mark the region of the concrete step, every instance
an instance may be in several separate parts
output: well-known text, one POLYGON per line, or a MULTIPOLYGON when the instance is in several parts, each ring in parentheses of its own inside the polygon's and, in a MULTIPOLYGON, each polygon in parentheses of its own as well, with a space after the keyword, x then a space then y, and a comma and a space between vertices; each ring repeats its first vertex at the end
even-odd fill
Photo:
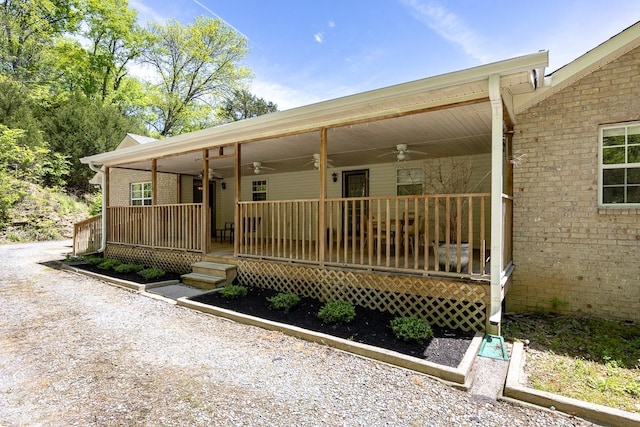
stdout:
POLYGON ((223 263, 219 263, 207 261, 200 261, 192 264, 192 272, 194 273, 219 277, 222 277, 229 282, 233 281, 235 279, 237 272, 237 267, 234 265, 223 263))
POLYGON ((225 284, 229 283, 225 277, 208 275, 206 274, 193 273, 189 273, 181 276, 181 282, 187 285, 201 289, 209 290, 224 286, 225 284))

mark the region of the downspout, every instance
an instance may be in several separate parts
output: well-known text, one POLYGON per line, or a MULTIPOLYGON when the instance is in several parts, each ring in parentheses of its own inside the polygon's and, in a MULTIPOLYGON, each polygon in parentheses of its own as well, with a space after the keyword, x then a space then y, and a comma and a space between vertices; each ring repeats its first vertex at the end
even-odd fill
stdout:
POLYGON ((101 222, 102 231, 101 236, 101 245, 97 252, 101 253, 104 252, 106 248, 107 226, 107 211, 106 202, 107 198, 106 191, 105 172, 100 168, 97 168, 93 162, 89 162, 88 165, 92 171, 96 172, 100 175, 102 196, 102 202, 101 211, 102 215, 101 222))
POLYGON ((490 264, 491 268, 490 297, 490 313, 486 328, 488 334, 500 335, 502 296, 502 286, 501 282, 502 270, 503 223, 502 217, 503 175, 503 107, 500 89, 500 75, 494 74, 489 77, 488 87, 492 113, 491 188, 491 256, 490 264))

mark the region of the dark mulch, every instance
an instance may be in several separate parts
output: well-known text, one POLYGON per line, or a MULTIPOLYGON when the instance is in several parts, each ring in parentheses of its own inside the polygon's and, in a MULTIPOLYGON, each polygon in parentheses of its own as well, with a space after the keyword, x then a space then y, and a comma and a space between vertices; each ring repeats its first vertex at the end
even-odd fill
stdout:
POLYGON ((148 281, 136 273, 119 273, 113 270, 104 270, 97 267, 97 266, 84 263, 73 263, 73 267, 116 278, 140 284, 146 284, 156 282, 171 280, 180 280, 180 274, 172 272, 168 272, 160 278, 154 279, 148 281))
POLYGON ((190 298, 192 300, 262 318, 367 344, 423 359, 435 363, 452 367, 458 366, 470 344, 474 334, 437 327, 432 327, 435 335, 427 344, 409 343, 396 339, 389 326, 390 321, 396 316, 391 314, 356 306, 356 318, 351 324, 324 324, 316 315, 322 305, 320 301, 310 298, 301 298, 301 303, 288 313, 269 309, 266 298, 276 295, 276 291, 258 288, 250 288, 247 297, 235 300, 226 300, 217 293, 210 293, 190 298))

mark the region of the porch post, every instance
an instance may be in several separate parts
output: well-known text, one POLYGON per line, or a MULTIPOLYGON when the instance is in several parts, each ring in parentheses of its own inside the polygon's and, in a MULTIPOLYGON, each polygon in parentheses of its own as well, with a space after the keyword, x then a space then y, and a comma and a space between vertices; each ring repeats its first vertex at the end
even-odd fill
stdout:
POLYGON ((496 74, 489 77, 489 94, 492 112, 492 126, 491 189, 491 258, 490 262, 491 272, 490 297, 490 315, 486 323, 486 332, 495 335, 500 335, 502 294, 501 284, 502 270, 502 242, 503 226, 502 221, 503 165, 503 107, 500 89, 500 76, 496 74))
POLYGON ((151 210, 151 229, 152 247, 156 247, 158 242, 157 231, 157 222, 161 218, 157 218, 155 214, 155 209, 153 206, 157 205, 157 159, 151 159, 151 185, 152 189, 151 210))
POLYGON ((318 212, 318 255, 319 265, 323 268, 325 260, 325 251, 326 237, 325 227, 326 223, 325 218, 325 203, 327 191, 327 128, 322 128, 320 132, 320 188, 318 212))
POLYGON ((239 202, 241 198, 241 147, 239 143, 235 143, 234 150, 234 179, 235 183, 234 198, 234 248, 234 257, 237 257, 239 253, 239 247, 240 241, 239 237, 240 227, 240 219, 239 202))
POLYGON ((202 177, 202 212, 201 216, 202 244, 202 253, 205 254, 208 252, 211 239, 210 227, 209 200, 209 187, 208 164, 209 163, 208 156, 208 149, 202 149, 202 166, 203 170, 202 177))

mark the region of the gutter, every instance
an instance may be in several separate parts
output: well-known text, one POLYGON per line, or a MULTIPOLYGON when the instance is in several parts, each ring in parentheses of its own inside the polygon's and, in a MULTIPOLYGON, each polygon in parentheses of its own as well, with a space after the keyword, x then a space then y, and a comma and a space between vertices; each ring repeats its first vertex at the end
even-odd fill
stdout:
POLYGON ((106 200, 107 200, 106 193, 106 181, 105 173, 102 169, 95 166, 94 162, 89 162, 88 165, 92 171, 96 172, 100 177, 101 183, 100 183, 102 194, 102 202, 101 211, 102 215, 101 222, 102 231, 101 236, 101 245, 97 252, 102 253, 106 250, 107 223, 106 200))

